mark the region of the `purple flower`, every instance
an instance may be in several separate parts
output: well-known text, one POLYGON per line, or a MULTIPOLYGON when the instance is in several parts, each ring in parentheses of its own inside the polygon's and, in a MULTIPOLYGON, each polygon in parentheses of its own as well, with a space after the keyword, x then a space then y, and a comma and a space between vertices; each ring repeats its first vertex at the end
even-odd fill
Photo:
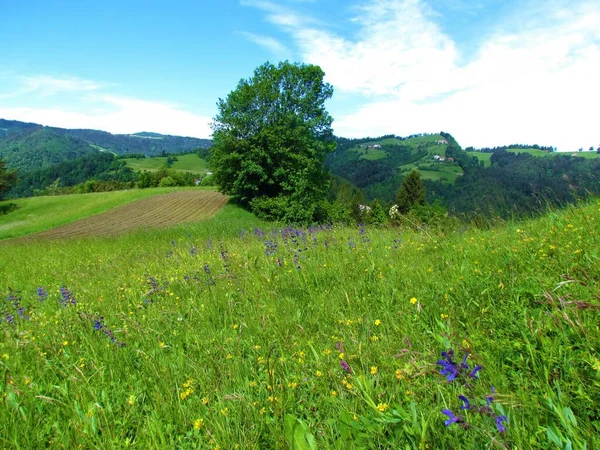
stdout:
POLYGON ((471 406, 469 401, 466 396, 460 394, 459 399, 465 404, 459 408, 463 409, 461 410, 466 410, 471 409, 471 406))
POLYGON ((486 396, 486 401, 488 409, 489 408, 491 408, 491 404, 494 400, 494 397, 492 396, 486 396))
POLYGON ((74 305, 76 304, 76 300, 72 292, 65 286, 60 286, 61 300, 60 298, 59 301, 65 308, 67 305, 74 305))
POLYGON ((448 409, 441 410, 442 414, 448 415, 448 419, 444 421, 444 426, 449 426, 454 423, 458 423, 462 422, 462 420, 459 416, 455 416, 452 412, 452 411, 448 409))
POLYGON ((99 330, 104 327, 103 326, 102 322, 98 320, 97 319, 94 323, 94 330, 99 330))
POLYGON ((45 287, 38 287, 37 290, 38 301, 43 301, 47 299, 48 295, 47 291, 45 287))
POLYGON ((442 369, 440 370, 440 374, 446 376, 447 381, 451 382, 455 379, 459 372, 459 368, 452 360, 453 353, 451 350, 448 352, 442 352, 441 355, 446 359, 439 360, 435 363, 442 366, 442 369))
POLYGON ((503 423, 504 422, 508 423, 508 420, 506 416, 505 415, 495 416, 495 420, 497 428, 500 433, 504 433, 506 430, 505 424, 504 426, 503 423))
POLYGON ((477 375, 477 373, 482 367, 478 365, 473 368, 473 369, 469 374, 470 377, 473 378, 478 378, 477 375))
POLYGON ((345 360, 341 360, 340 363, 342 368, 347 372, 352 372, 351 368, 345 360))
POLYGON ((337 350, 341 353, 344 353, 343 346, 343 342, 341 341, 339 341, 336 345, 337 350))

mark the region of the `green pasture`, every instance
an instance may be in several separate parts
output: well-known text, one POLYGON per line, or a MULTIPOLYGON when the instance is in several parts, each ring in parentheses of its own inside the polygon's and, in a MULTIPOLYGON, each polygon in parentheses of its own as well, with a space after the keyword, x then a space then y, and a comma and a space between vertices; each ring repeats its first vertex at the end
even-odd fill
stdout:
MULTIPOLYGON (((180 155, 176 156, 178 160, 173 163, 171 167, 172 169, 185 172, 198 173, 205 173, 208 169, 207 162, 203 159, 199 158, 194 152, 190 154, 180 155)), ((128 166, 135 170, 140 170, 155 171, 164 166, 167 160, 167 157, 151 157, 142 159, 130 158, 124 159, 127 165, 128 166)))
POLYGON ((408 224, 385 228, 331 227, 299 229, 263 223, 232 205, 204 222, 167 230, 138 232, 118 238, 90 238, 60 242, 8 243, 0 247, 0 292, 3 298, 0 347, 0 444, 3 448, 372 449, 599 448, 600 434, 600 316, 600 203, 596 200, 527 222, 505 223, 484 231, 460 224, 421 228, 408 224))

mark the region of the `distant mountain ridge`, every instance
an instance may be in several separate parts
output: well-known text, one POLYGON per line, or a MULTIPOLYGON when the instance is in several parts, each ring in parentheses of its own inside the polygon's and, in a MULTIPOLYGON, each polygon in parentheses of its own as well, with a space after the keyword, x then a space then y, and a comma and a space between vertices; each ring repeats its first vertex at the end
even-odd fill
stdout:
POLYGON ((0 158, 4 159, 9 167, 24 170, 31 170, 49 166, 63 161, 72 160, 91 153, 101 151, 111 152, 118 155, 137 154, 144 154, 148 156, 155 156, 174 153, 191 152, 200 148, 209 148, 212 140, 168 135, 150 132, 143 132, 132 134, 114 134, 104 131, 89 129, 69 129, 43 126, 39 124, 0 119, 0 158))

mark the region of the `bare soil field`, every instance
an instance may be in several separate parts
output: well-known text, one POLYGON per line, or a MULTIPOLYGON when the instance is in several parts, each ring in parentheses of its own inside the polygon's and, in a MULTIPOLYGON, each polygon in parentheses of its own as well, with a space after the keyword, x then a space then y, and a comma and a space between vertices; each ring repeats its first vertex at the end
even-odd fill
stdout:
POLYGON ((228 197, 220 193, 212 191, 183 191, 160 195, 138 200, 98 215, 93 216, 22 238, 22 240, 56 239, 119 235, 134 230, 153 228, 164 228, 197 221, 213 216, 227 203, 228 197))

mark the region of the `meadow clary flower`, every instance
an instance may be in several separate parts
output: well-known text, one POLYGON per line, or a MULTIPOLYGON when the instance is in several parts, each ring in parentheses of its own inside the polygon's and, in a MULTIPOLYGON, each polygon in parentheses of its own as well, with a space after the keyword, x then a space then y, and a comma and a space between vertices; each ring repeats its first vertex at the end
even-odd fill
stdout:
POLYGON ((502 423, 505 422, 507 423, 508 421, 507 417, 504 415, 499 415, 501 416, 496 416, 495 419, 496 425, 499 432, 504 433, 506 430, 506 426, 502 423))
POLYGON ((460 407, 462 410, 466 410, 471 409, 471 406, 469 401, 467 397, 463 395, 460 395, 459 398, 464 404, 464 405, 460 407))
POLYGON ((444 421, 444 426, 449 426, 454 423, 458 423, 462 421, 460 417, 461 416, 455 416, 452 412, 452 411, 448 409, 441 410, 442 414, 448 415, 448 419, 444 421))

